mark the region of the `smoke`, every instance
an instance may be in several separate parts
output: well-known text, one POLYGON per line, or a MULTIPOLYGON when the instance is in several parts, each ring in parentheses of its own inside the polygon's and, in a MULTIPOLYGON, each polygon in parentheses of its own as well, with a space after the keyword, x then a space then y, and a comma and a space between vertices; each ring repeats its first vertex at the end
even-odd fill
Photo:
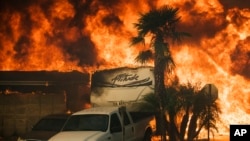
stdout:
POLYGON ((219 1, 223 6, 226 10, 237 7, 241 9, 248 8, 250 7, 250 3, 249 2, 245 2, 236 0, 219 0, 219 1))
POLYGON ((246 77, 246 78, 250 79, 250 51, 248 47, 248 46, 250 43, 250 38, 249 36, 246 40, 240 41, 238 43, 233 51, 230 56, 230 58, 232 62, 231 69, 232 73, 237 74, 239 74, 246 77))

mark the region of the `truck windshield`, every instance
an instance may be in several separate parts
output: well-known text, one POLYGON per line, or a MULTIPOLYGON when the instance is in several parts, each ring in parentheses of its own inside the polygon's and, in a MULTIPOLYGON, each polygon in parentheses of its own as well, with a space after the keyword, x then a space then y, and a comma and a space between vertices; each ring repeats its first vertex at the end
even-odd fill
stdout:
POLYGON ((32 129, 34 131, 60 131, 64 124, 67 119, 65 118, 66 119, 61 118, 55 119, 57 118, 43 118, 45 119, 41 119, 32 129))
POLYGON ((63 129, 63 131, 103 131, 103 132, 107 130, 108 126, 109 116, 107 115, 93 114, 89 114, 87 115, 75 115, 71 116, 65 125, 63 129))

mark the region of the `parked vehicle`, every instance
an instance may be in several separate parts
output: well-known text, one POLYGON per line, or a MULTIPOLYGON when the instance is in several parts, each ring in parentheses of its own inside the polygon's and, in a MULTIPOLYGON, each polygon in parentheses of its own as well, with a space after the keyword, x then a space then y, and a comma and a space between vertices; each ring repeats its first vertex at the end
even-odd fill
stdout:
POLYGON ((21 136, 16 140, 18 141, 48 141, 48 139, 59 132, 62 128, 64 124, 70 115, 71 114, 51 114, 53 115, 49 115, 42 118, 34 125, 31 131, 21 136))
POLYGON ((147 94, 154 92, 154 86, 153 71, 152 67, 129 68, 123 67, 125 68, 119 68, 107 70, 97 71, 92 75, 91 88, 91 92, 90 97, 92 108, 87 109, 74 113, 69 119, 66 123, 61 132, 60 132, 51 138, 50 141, 143 141, 150 141, 151 135, 154 130, 154 126, 150 125, 150 122, 153 118, 152 114, 147 112, 140 112, 134 108, 137 103, 147 94))
POLYGON ((152 132, 152 128, 149 124, 150 120, 152 120, 152 114, 143 112, 130 112, 124 107, 116 108, 118 107, 95 107, 93 108, 87 109, 74 113, 69 119, 66 123, 61 132, 52 137, 49 141, 137 141, 148 140, 152 132))

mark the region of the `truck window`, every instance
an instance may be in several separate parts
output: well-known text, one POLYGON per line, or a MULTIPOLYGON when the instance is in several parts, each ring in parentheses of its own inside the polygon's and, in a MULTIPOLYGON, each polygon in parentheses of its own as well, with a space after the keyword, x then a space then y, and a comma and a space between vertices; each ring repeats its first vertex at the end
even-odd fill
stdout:
POLYGON ((35 131, 60 131, 64 124, 67 119, 65 118, 66 119, 61 118, 55 119, 57 118, 44 118, 42 119, 34 126, 32 130, 35 131))
POLYGON ((122 130, 121 122, 120 121, 117 114, 112 114, 111 117, 111 122, 110 127, 111 133, 116 132, 121 132, 122 130))
POLYGON ((124 118, 124 124, 125 126, 130 124, 130 121, 128 116, 126 112, 125 111, 124 118))
POLYGON ((63 131, 106 131, 108 127, 108 115, 93 114, 89 114, 87 115, 77 115, 71 116, 63 129, 63 131))

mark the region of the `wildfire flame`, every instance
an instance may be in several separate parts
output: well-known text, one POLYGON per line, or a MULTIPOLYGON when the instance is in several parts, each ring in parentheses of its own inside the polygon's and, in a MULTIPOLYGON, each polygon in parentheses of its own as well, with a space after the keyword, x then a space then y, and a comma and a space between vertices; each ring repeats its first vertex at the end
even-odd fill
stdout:
POLYGON ((144 0, 140 1, 126 0, 108 1, 108 2, 97 0, 53 0, 55 1, 46 0, 23 2, 13 0, 9 1, 0 1, 0 13, 1 20, 0 29, 0 70, 52 70, 67 71, 76 70, 84 72, 90 72, 97 69, 125 66, 139 66, 134 62, 134 58, 143 47, 129 47, 130 38, 137 33, 133 26, 139 17, 139 13, 147 12, 151 8, 156 8, 164 4, 180 8, 181 23, 178 28, 192 34, 191 39, 185 39, 181 45, 171 44, 171 49, 177 67, 176 72, 182 82, 190 81, 194 82, 201 81, 204 85, 207 83, 213 83, 218 87, 219 93, 219 100, 221 104, 222 112, 221 118, 223 122, 220 129, 226 128, 225 131, 228 132, 229 124, 247 124, 250 120, 250 49, 249 45, 250 41, 250 10, 249 2, 220 0, 201 0, 197 1, 193 0, 158 0, 152 1, 144 0))

